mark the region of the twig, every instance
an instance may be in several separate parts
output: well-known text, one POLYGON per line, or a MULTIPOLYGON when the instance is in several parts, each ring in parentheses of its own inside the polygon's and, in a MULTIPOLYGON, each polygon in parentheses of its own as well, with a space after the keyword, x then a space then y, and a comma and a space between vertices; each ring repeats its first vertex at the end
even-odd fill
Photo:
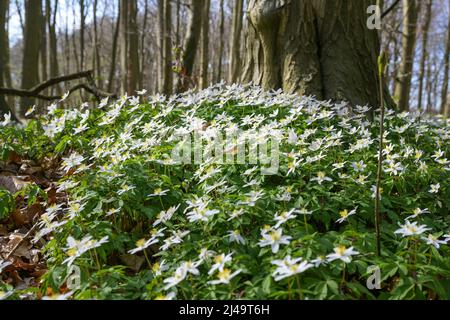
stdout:
POLYGON ((5 259, 6 260, 8 260, 11 256, 18 248, 32 233, 37 227, 38 226, 38 222, 36 222, 23 238, 16 244, 8 254, 5 259))
POLYGON ((384 94, 384 75, 387 64, 387 53, 384 51, 382 51, 378 59, 379 79, 380 98, 381 102, 380 119, 380 128, 378 160, 377 169, 376 186, 375 209, 375 225, 376 233, 377 251, 377 255, 380 256, 381 254, 381 215, 380 211, 381 205, 380 196, 381 176, 382 172, 383 148, 384 140, 383 142, 384 134, 384 115, 385 111, 384 94))

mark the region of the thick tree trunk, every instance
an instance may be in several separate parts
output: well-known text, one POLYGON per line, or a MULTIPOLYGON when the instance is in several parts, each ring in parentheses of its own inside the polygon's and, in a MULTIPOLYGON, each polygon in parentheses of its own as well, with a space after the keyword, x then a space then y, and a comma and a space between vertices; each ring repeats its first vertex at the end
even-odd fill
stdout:
POLYGON ((403 0, 403 20, 402 43, 402 49, 401 62, 398 73, 395 94, 395 96, 398 100, 398 106, 401 111, 409 111, 409 102, 411 87, 411 82, 413 69, 415 42, 416 44, 416 37, 418 13, 420 9, 420 1, 414 0, 403 0))
POLYGON ((181 61, 181 72, 177 85, 177 92, 181 92, 186 90, 189 86, 189 84, 193 85, 192 73, 197 52, 198 45, 201 32, 201 24, 197 21, 201 21, 202 9, 204 6, 205 0, 190 0, 190 13, 189 20, 187 28, 187 32, 184 43, 182 56, 181 61))
POLYGON ((208 76, 209 54, 209 24, 210 0, 205 0, 204 10, 202 17, 202 34, 201 57, 200 80, 200 88, 204 89, 204 88, 208 87, 209 82, 208 81, 208 76))
POLYGON ((121 91, 130 94, 134 94, 139 80, 139 65, 138 44, 139 40, 137 26, 137 7, 136 0, 120 0, 120 45, 121 67, 121 76, 122 78, 121 91))
POLYGON ((427 60, 428 53, 427 49, 428 43, 428 34, 431 20, 432 12, 432 0, 427 0, 426 6, 426 10, 422 30, 422 54, 420 64, 419 79, 419 83, 418 110, 422 110, 423 91, 424 87, 425 69, 425 64, 427 60))
POLYGON ((339 101, 345 100, 354 105, 369 105, 373 107, 379 107, 377 56, 380 48, 377 30, 369 30, 366 25, 368 6, 376 2, 368 0, 352 1, 336 0, 332 1, 320 0, 288 1, 250 0, 248 11, 248 28, 246 36, 246 53, 245 64, 242 80, 261 85, 265 90, 282 88, 286 92, 307 95, 313 95, 320 99, 339 101))
MULTIPOLYGON (((444 61, 444 76, 442 89, 441 96, 441 107, 440 109, 442 114, 447 117, 450 117, 450 100, 448 94, 449 81, 450 53, 450 13, 448 16, 447 38, 446 43, 446 47, 444 61)), ((448 10, 450 10, 450 0, 448 2, 448 10)))
POLYGON ((173 82, 172 59, 172 11, 171 7, 170 0, 164 0, 164 7, 163 9, 164 13, 163 48, 163 80, 162 93, 170 95, 173 90, 173 82))
MULTIPOLYGON (((231 33, 230 52, 230 59, 229 74, 228 79, 230 83, 234 83, 238 80, 240 72, 241 61, 240 50, 240 42, 242 29, 243 11, 243 0, 235 0, 235 5, 233 10, 232 27, 231 33)), ((269 2, 265 0, 259 3, 264 6, 259 9, 270 8, 275 5, 276 6, 279 1, 273 1, 269 4, 269 2)), ((250 9, 252 4, 250 2, 249 9, 250 9)), ((257 8, 254 5, 253 8, 257 8)))
MULTIPOLYGON (((22 74, 22 78, 21 87, 24 89, 28 89, 39 83, 39 62, 40 40, 40 36, 36 32, 36 30, 40 30, 41 22, 41 14, 35 14, 41 12, 42 8, 41 0, 25 0, 25 20, 24 45, 23 53, 22 74)), ((27 109, 34 103, 34 99, 30 98, 22 98, 21 100, 19 114, 23 117, 27 109)))

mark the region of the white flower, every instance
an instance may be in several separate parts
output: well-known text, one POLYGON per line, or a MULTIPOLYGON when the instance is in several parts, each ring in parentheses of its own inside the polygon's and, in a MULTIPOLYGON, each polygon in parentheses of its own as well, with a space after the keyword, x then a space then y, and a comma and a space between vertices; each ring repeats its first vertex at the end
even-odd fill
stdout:
POLYGON ((222 253, 223 254, 217 255, 214 258, 214 263, 208 273, 209 275, 213 274, 216 270, 223 271, 224 267, 226 263, 232 261, 232 254, 234 253, 230 253, 226 255, 222 253))
POLYGON ((134 185, 131 185, 125 184, 123 186, 122 184, 121 190, 120 188, 117 192, 118 195, 121 195, 130 191, 136 188, 134 185))
POLYGON ((432 184, 431 183, 429 192, 432 193, 438 193, 440 188, 440 183, 436 183, 438 184, 432 184))
POLYGON ((8 114, 4 114, 4 118, 3 122, 0 122, 0 126, 7 126, 11 121, 11 113, 9 112, 8 114))
POLYGON ((81 240, 77 240, 70 236, 67 239, 67 243, 68 247, 65 250, 66 254, 70 257, 63 261, 63 264, 67 263, 69 267, 73 263, 75 259, 79 257, 84 253, 92 249, 99 247, 103 244, 108 242, 108 235, 99 240, 93 240, 91 235, 87 235, 81 240))
POLYGON ((317 177, 312 178, 311 181, 316 181, 320 184, 322 184, 323 181, 332 181, 332 179, 326 176, 324 172, 320 171, 318 172, 317 173, 317 177))
POLYGON ((207 222, 209 218, 219 213, 220 211, 216 209, 211 210, 206 207, 207 206, 201 206, 203 207, 195 208, 186 214, 188 219, 190 222, 201 221, 207 222))
POLYGON ((405 225, 401 225, 401 228, 396 230, 394 233, 398 234, 397 233, 402 235, 402 237, 409 236, 418 235, 423 233, 428 230, 432 230, 425 225, 421 225, 419 226, 418 227, 417 222, 412 222, 406 221, 405 225))
POLYGON ((167 278, 162 281, 167 284, 166 285, 163 290, 167 290, 172 287, 175 286, 185 279, 187 275, 187 271, 184 267, 180 266, 175 271, 172 277, 167 278))
POLYGON ((432 245, 436 248, 438 249, 439 248, 441 244, 446 244, 447 242, 447 240, 440 240, 435 236, 431 234, 430 234, 426 237, 422 237, 421 239, 426 241, 427 244, 432 245))
POLYGON ((157 243, 159 240, 153 237, 148 240, 144 239, 141 239, 136 242, 136 248, 133 249, 128 251, 128 253, 133 254, 134 254, 143 250, 144 250, 151 245, 157 243))
POLYGON ((327 261, 325 256, 321 255, 319 256, 315 259, 310 262, 314 264, 314 267, 319 267, 320 265, 324 265, 328 263, 328 261, 327 261))
POLYGON ((427 213, 430 213, 428 209, 427 208, 423 209, 417 208, 413 210, 413 215, 407 217, 406 219, 411 219, 415 218, 420 215, 427 213))
POLYGON ((282 212, 280 214, 276 214, 274 218, 275 221, 277 221, 276 226, 275 224, 274 228, 277 228, 282 224, 288 221, 288 220, 296 218, 295 212, 296 214, 298 211, 297 209, 293 208, 291 210, 282 212))
POLYGON ((335 222, 340 223, 341 223, 347 220, 348 217, 352 215, 356 214, 356 208, 350 211, 350 212, 346 209, 342 211, 339 212, 340 218, 335 222))
POLYGON ((287 236, 283 236, 282 233, 282 229, 280 228, 278 229, 273 229, 268 232, 262 232, 262 236, 263 238, 258 242, 259 246, 264 247, 270 245, 273 253, 277 253, 279 250, 279 246, 282 244, 289 244, 289 240, 293 237, 287 236))
POLYGON ((136 90, 136 93, 139 95, 143 95, 147 93, 147 90, 145 89, 141 89, 143 90, 136 90))
POLYGON ((231 273, 231 270, 226 268, 223 269, 223 270, 218 273, 218 280, 213 280, 208 282, 208 284, 216 285, 217 284, 229 284, 230 280, 241 272, 243 271, 240 269, 237 270, 233 273, 231 273))
POLYGON ((11 291, 5 292, 0 290, 0 301, 3 300, 4 300, 13 294, 13 291, 11 291))
POLYGON ((215 251, 212 250, 208 250, 208 248, 202 248, 198 257, 199 259, 203 261, 207 260, 215 254, 215 251))
POLYGON ((166 195, 169 190, 170 189, 162 190, 162 188, 156 188, 153 193, 148 195, 149 197, 160 196, 166 195))
POLYGON ((384 170, 386 173, 390 173, 390 175, 398 175, 398 173, 403 171, 404 169, 404 168, 400 162, 390 161, 389 160, 388 167, 386 168, 384 168, 384 170))
POLYGON ((204 261, 200 260, 195 262, 189 261, 183 262, 181 265, 182 269, 183 267, 187 273, 192 273, 190 274, 198 275, 200 274, 198 269, 197 267, 204 261))
POLYGON ((293 259, 288 255, 282 260, 272 260, 271 263, 277 266, 277 268, 272 275, 275 281, 279 281, 283 279, 303 272, 312 267, 313 267, 313 264, 306 262, 308 261, 299 262, 303 260, 301 257, 293 259))
POLYGON ((29 116, 30 115, 35 111, 36 107, 36 105, 34 105, 28 109, 27 110, 25 114, 25 116, 29 116))
POLYGON ((61 159, 63 160, 63 169, 67 172, 72 168, 78 166, 83 162, 84 158, 84 157, 77 153, 72 153, 69 157, 61 159))
POLYGON ((169 221, 178 208, 179 208, 180 204, 179 203, 177 207, 173 206, 169 208, 165 211, 161 211, 158 215, 156 220, 154 221, 153 226, 155 226, 161 223, 165 223, 165 222, 169 221))
POLYGON ((360 253, 356 251, 351 247, 347 249, 344 245, 337 246, 339 247, 334 248, 334 253, 327 255, 327 258, 329 262, 339 259, 346 263, 350 263, 351 261, 351 256, 359 254, 360 253))
POLYGON ((352 165, 351 165, 355 172, 363 172, 367 166, 362 160, 358 162, 353 162, 352 165))
POLYGON ((170 266, 166 265, 165 260, 161 260, 160 262, 155 262, 152 266, 152 268, 151 268, 155 275, 156 276, 160 276, 162 273, 163 272, 169 269, 169 267, 170 266))
POLYGON ((238 230, 234 230, 232 231, 228 231, 228 235, 230 240, 230 242, 237 242, 239 244, 245 244, 245 240, 240 233, 240 231, 238 230))
POLYGON ((62 97, 60 101, 61 102, 62 102, 67 99, 70 94, 70 91, 69 91, 65 93, 62 97))
POLYGON ((227 221, 231 221, 231 220, 240 216, 244 214, 244 210, 242 209, 238 209, 240 210, 235 210, 231 213, 229 219, 228 217, 227 221))

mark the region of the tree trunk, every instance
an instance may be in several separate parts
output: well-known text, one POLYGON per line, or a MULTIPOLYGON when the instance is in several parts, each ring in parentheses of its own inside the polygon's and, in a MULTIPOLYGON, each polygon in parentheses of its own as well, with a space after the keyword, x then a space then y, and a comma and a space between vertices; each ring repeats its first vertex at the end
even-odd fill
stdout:
POLYGON ((163 28, 163 80, 162 93, 167 94, 172 94, 173 88, 173 82, 172 59, 172 21, 171 17, 172 15, 172 11, 171 7, 170 0, 164 0, 164 6, 163 10, 164 14, 163 28))
POLYGON ((47 64, 48 53, 46 52, 48 51, 47 44, 46 20, 46 16, 47 10, 46 8, 42 8, 40 23, 41 23, 41 39, 40 50, 41 66, 40 81, 42 82, 47 80, 48 79, 47 64))
MULTIPOLYGON (((41 22, 41 15, 35 13, 40 13, 42 9, 42 5, 41 0, 25 0, 25 23, 23 43, 24 47, 23 51, 22 78, 21 87, 24 89, 29 89, 39 83, 39 61, 40 41, 40 37, 36 30, 40 30, 41 22)), ((22 98, 21 100, 19 114, 23 117, 27 109, 34 103, 34 99, 30 98, 22 98)))
POLYGON ((117 44, 119 37, 119 32, 121 24, 120 13, 120 8, 119 9, 119 14, 117 15, 117 19, 114 32, 112 45, 111 52, 111 62, 108 79, 108 92, 112 92, 113 88, 113 81, 115 72, 117 55, 117 48, 118 48, 117 44))
POLYGON ((190 0, 190 11, 189 20, 187 28, 187 32, 184 43, 183 47, 183 51, 181 61, 181 71, 180 77, 177 84, 177 92, 181 92, 187 90, 189 84, 193 85, 195 83, 192 78, 192 73, 197 52, 198 45, 201 32, 201 24, 197 21, 201 21, 202 9, 204 6, 205 0, 190 0))
POLYGON ((422 30, 422 54, 420 64, 419 79, 418 106, 418 110, 422 110, 422 101, 424 84, 425 70, 425 64, 427 60, 428 50, 427 52, 428 38, 428 34, 431 20, 432 10, 432 0, 427 0, 426 6, 426 10, 422 30))
MULTIPOLYGON (((444 76, 441 95, 441 109, 440 107, 441 112, 444 116, 449 117, 450 115, 450 100, 448 96, 449 77, 450 57, 450 15, 449 13, 448 18, 447 35, 445 55, 444 58, 444 76)), ((448 10, 450 10, 450 0, 448 2, 448 10)))
POLYGON ((403 20, 402 43, 402 49, 401 62, 396 80, 397 80, 395 96, 398 100, 398 106, 401 111, 409 111, 409 102, 411 87, 411 82, 413 69, 414 53, 416 39, 417 23, 418 13, 420 9, 420 1, 414 0, 403 0, 403 20))
MULTIPOLYGON (((47 20, 47 24, 49 43, 49 75, 51 79, 59 75, 58 55, 57 43, 56 28, 56 17, 58 1, 54 1, 54 8, 52 8, 51 0, 46 0, 46 8, 47 12, 46 14, 47 20)), ((59 85, 55 85, 51 90, 52 96, 56 91, 59 95, 60 91, 59 85)))
MULTIPOLYGON (((7 45, 10 45, 5 41, 6 37, 6 31, 7 13, 9 5, 9 0, 0 1, 0 87, 4 86, 5 82, 5 71, 7 62, 5 58, 6 58, 7 45)), ((10 112, 10 108, 7 103, 4 96, 0 94, 0 119, 2 119, 3 115, 10 112)))
POLYGON ((139 80, 139 87, 142 88, 144 87, 144 79, 146 74, 144 66, 145 64, 145 56, 146 58, 145 48, 147 28, 148 14, 148 0, 145 0, 144 3, 143 24, 142 29, 143 31, 141 35, 140 53, 141 59, 141 64, 140 62, 141 70, 139 80))
MULTIPOLYGON (((241 59, 240 54, 240 42, 242 29, 243 11, 243 0, 235 0, 235 5, 233 11, 232 28, 231 32, 230 53, 230 57, 229 76, 228 78, 230 83, 233 83, 237 81, 239 77, 240 63, 241 59)), ((270 3, 265 0, 259 1, 261 5, 268 8, 272 7, 277 1, 270 3)), ((249 9, 255 7, 257 4, 253 0, 254 6, 250 1, 249 9)))
POLYGON ((205 89, 208 85, 208 75, 209 53, 209 20, 210 4, 210 0, 205 0, 204 9, 202 19, 202 35, 201 58, 200 82, 200 88, 205 89))
POLYGON ((80 68, 79 72, 84 70, 85 47, 85 21, 86 17, 85 8, 85 4, 84 0, 79 0, 80 6, 80 68))
POLYGON ((136 0, 120 0, 120 41, 121 63, 121 76, 122 78, 121 91, 130 94, 134 94, 139 80, 139 63, 138 46, 139 40, 137 26, 137 5, 136 0))
POLYGON ((367 16, 366 11, 368 6, 374 3, 370 0, 350 1, 337 0, 333 1, 320 0, 288 1, 250 0, 248 11, 248 28, 246 36, 246 56, 242 80, 260 85, 266 90, 282 88, 285 92, 306 95, 313 95, 320 99, 339 101, 346 100, 352 105, 369 105, 373 107, 379 107, 377 56, 380 48, 377 30, 369 30, 366 25, 367 16))
POLYGON ((215 77, 214 76, 215 82, 220 82, 222 79, 222 62, 223 58, 224 42, 224 0, 220 0, 220 5, 219 36, 219 45, 217 61, 217 73, 215 77))
POLYGON ((94 35, 93 37, 94 43, 93 62, 93 69, 95 73, 95 75, 97 79, 97 87, 101 89, 103 85, 101 77, 101 68, 100 49, 100 45, 98 39, 97 13, 98 0, 94 0, 93 7, 93 28, 94 35))

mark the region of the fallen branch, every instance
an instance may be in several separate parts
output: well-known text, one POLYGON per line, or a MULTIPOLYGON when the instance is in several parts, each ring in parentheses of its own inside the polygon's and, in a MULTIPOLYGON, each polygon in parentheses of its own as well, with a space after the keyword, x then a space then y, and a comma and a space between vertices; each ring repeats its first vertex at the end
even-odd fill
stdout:
POLYGON ((30 89, 0 88, 0 95, 8 95, 24 97, 29 97, 49 101, 57 100, 61 99, 61 96, 50 96, 41 94, 42 91, 54 85, 64 82, 80 79, 87 79, 89 84, 82 83, 76 85, 68 90, 69 95, 74 92, 78 90, 83 89, 88 92, 94 95, 97 100, 107 97, 117 97, 113 94, 109 93, 99 90, 95 85, 92 75, 92 70, 84 71, 63 76, 53 78, 41 83, 30 89))

